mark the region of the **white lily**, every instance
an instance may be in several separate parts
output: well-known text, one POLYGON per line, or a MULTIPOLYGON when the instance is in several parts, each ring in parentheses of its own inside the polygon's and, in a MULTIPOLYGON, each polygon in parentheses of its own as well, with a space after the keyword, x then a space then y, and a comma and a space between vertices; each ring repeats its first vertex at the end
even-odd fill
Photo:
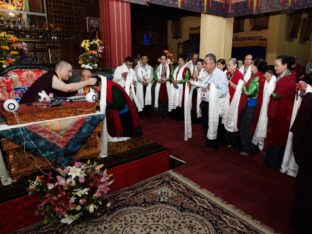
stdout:
POLYGON ((72 223, 72 222, 76 220, 80 217, 81 213, 79 213, 75 215, 69 215, 65 216, 62 220, 61 218, 61 223, 68 224, 68 225, 72 223))
POLYGON ((80 168, 74 167, 70 167, 70 170, 68 174, 69 175, 72 177, 73 180, 75 177, 84 176, 85 176, 84 170, 83 172, 80 168))
POLYGON ((90 213, 93 213, 96 208, 97 210, 97 206, 93 204, 91 204, 88 208, 90 213))
POLYGON ((75 189, 73 192, 73 194, 79 196, 77 197, 82 197, 83 195, 87 195, 89 190, 89 188, 83 188, 85 189, 80 190, 82 189, 75 189))

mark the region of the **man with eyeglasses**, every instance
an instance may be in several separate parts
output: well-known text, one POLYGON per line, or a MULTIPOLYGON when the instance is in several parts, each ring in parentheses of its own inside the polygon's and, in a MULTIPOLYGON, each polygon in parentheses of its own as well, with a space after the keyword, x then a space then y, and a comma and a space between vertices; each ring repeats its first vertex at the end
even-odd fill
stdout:
POLYGON ((218 142, 217 138, 220 119, 224 112, 226 100, 228 93, 228 82, 225 73, 220 70, 216 67, 216 56, 213 54, 206 54, 204 61, 204 67, 206 71, 205 75, 202 82, 197 86, 201 88, 201 102, 200 106, 202 114, 202 126, 204 134, 206 140, 205 145, 214 149, 218 149, 218 142))

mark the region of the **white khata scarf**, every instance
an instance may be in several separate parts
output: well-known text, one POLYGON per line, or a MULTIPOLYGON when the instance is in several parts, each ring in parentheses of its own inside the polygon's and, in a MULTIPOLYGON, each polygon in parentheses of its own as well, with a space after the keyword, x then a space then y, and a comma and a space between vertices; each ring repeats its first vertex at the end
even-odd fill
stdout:
POLYGON ((209 140, 213 140, 217 139, 217 134, 219 123, 219 118, 223 116, 225 111, 225 106, 227 99, 228 101, 228 95, 224 98, 219 98, 217 93, 217 89, 213 83, 210 83, 209 96, 209 108, 208 112, 209 116, 208 121, 208 126, 207 137, 209 140))
MULTIPOLYGON (((183 84, 179 84, 178 82, 177 86, 175 86, 172 84, 170 84, 170 90, 169 95, 170 93, 169 100, 169 112, 171 112, 171 110, 175 109, 178 107, 182 107, 183 89, 183 84)), ((174 70, 173 79, 178 81, 183 80, 183 73, 184 69, 188 66, 185 65, 180 68, 178 67, 174 70)), ((189 89, 187 85, 185 85, 185 94, 187 90, 187 96, 189 96, 189 89)), ((184 98, 184 104, 186 100, 185 99, 187 98, 184 98)))
POLYGON ((230 104, 226 109, 223 120, 224 125, 225 129, 229 132, 238 132, 237 122, 238 120, 239 111, 239 107, 242 90, 242 89, 244 82, 243 80, 239 80, 234 95, 230 104))
POLYGON ((137 71, 138 81, 136 89, 136 95, 139 102, 142 108, 144 107, 144 103, 146 105, 151 105, 152 99, 151 90, 152 86, 152 82, 150 82, 150 80, 152 76, 152 68, 147 63, 145 67, 143 67, 140 63, 137 71), (146 90, 145 99, 144 96, 144 91, 143 84, 140 82, 145 81, 146 81, 150 83, 146 86, 146 90))
POLYGON ((246 73, 245 74, 244 66, 242 66, 239 70, 244 76, 244 78, 243 78, 246 83, 248 82, 251 77, 252 74, 251 69, 251 64, 247 69, 246 73))
POLYGON ((125 72, 129 73, 127 75, 125 86, 125 90, 126 92, 130 97, 135 102, 136 106, 137 107, 139 112, 142 111, 142 107, 139 102, 136 96, 135 92, 135 88, 133 84, 133 81, 137 81, 135 73, 133 69, 128 69, 128 68, 124 63, 122 66, 121 73, 125 72))
MULTIPOLYGON (((200 101, 201 103, 201 88, 197 88, 195 86, 191 86, 190 92, 188 100, 187 106, 185 106, 185 110, 184 115, 185 115, 184 120, 185 132, 184 137, 185 141, 186 141, 191 138, 192 138, 192 122, 191 115, 192 105, 193 93, 195 89, 197 89, 196 109, 197 117, 200 118, 201 116, 200 101)), ((199 73, 198 79, 200 83, 201 81, 202 83, 202 78, 204 74, 204 69, 202 69, 199 73)))
POLYGON ((264 142, 267 135, 267 131, 268 119, 267 112, 268 106, 272 92, 275 90, 276 80, 277 78, 273 75, 270 81, 270 82, 265 81, 264 89, 263 92, 262 105, 260 111, 259 118, 257 124, 252 141, 253 145, 258 145, 259 149, 262 150, 264 146, 264 142))
MULTIPOLYGON (((288 137, 282 164, 281 167, 281 172, 293 177, 296 177, 299 168, 298 165, 295 160, 293 152, 293 144, 292 146, 293 138, 293 134, 290 130, 288 136, 288 137)), ((298 111, 301 105, 302 99, 299 95, 298 99, 296 96, 295 99, 294 104, 292 112, 290 127, 290 129, 296 117, 298 111)), ((312 92, 312 88, 309 84, 306 90, 306 93, 310 93, 312 92)))
MULTIPOLYGON (((159 104, 159 92, 161 84, 158 82, 157 81, 155 88, 155 96, 154 107, 157 108, 158 108, 159 104)), ((170 74, 170 69, 168 64, 166 62, 165 66, 166 72, 166 78, 167 82, 166 83, 168 96, 169 98, 170 88, 170 84, 169 80, 170 74)), ((162 64, 160 64, 157 69, 156 73, 158 81, 159 80, 161 80, 161 75, 164 73, 162 64)))

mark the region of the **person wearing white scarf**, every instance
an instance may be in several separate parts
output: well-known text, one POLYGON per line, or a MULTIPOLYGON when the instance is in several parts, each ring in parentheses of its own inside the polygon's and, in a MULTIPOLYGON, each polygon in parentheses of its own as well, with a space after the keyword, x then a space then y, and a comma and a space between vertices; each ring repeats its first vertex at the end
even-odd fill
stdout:
MULTIPOLYGON (((285 150, 281 167, 280 171, 290 176, 295 177, 297 176, 298 170, 298 165, 295 160, 293 150, 293 132, 289 131, 287 142, 285 150)), ((295 98, 292 114, 291 119, 290 130, 291 128, 296 117, 302 101, 302 97, 307 93, 312 93, 312 87, 304 82, 300 81, 298 86, 299 88, 299 93, 295 98)))
POLYGON ((244 61, 244 65, 241 67, 240 67, 239 71, 242 73, 244 77, 244 81, 247 83, 251 77, 252 73, 251 70, 251 66, 253 58, 254 57, 250 54, 246 54, 244 61))
POLYGON ((215 150, 218 146, 217 137, 219 123, 219 119, 223 116, 225 110, 225 106, 228 93, 228 82, 225 73, 216 67, 216 56, 213 54, 206 54, 204 61, 204 67, 206 71, 206 76, 203 81, 202 96, 202 101, 200 105, 202 114, 202 125, 206 139, 206 146, 213 147, 215 150))
POLYGON ((195 90, 197 91, 196 100, 196 108, 197 118, 200 118, 201 116, 200 104, 202 99, 202 96, 201 89, 206 87, 203 83, 204 78, 207 76, 205 69, 203 67, 204 61, 203 59, 199 59, 197 63, 197 69, 199 73, 197 77, 193 77, 188 83, 190 87, 190 94, 187 109, 186 107, 187 111, 186 119, 184 119, 185 123, 185 140, 187 140, 192 137, 192 124, 191 113, 192 107, 193 91, 195 90))
POLYGON ((228 99, 229 101, 226 107, 226 110, 222 120, 225 128, 227 132, 226 133, 228 146, 235 150, 240 150, 240 138, 238 126, 239 111, 239 107, 242 89, 244 83, 243 76, 238 69, 238 63, 236 58, 231 58, 228 62, 227 68, 228 68, 227 78, 229 82, 229 95, 228 99))
POLYGON ((121 66, 117 67, 114 73, 113 80, 115 82, 122 86, 131 99, 134 101, 139 112, 142 111, 142 107, 137 98, 135 92, 135 85, 137 84, 137 80, 135 72, 132 67, 133 67, 133 62, 134 62, 132 57, 126 57, 124 62, 121 66))
MULTIPOLYGON (((143 109, 145 105, 151 107, 152 97, 151 91, 153 80, 153 68, 147 63, 148 61, 148 56, 146 55, 142 55, 141 57, 141 61, 136 65, 135 69, 137 80, 136 95, 139 102, 142 107, 143 109)), ((147 115, 150 113, 146 113, 147 115)), ((149 109, 151 108, 146 108, 149 109)))
POLYGON ((160 63, 158 67, 157 66, 156 71, 154 75, 154 80, 156 81, 155 90, 155 97, 154 106, 157 110, 160 117, 163 118, 167 115, 168 109, 168 103, 170 88, 170 69, 166 55, 161 55, 160 59, 160 63))
MULTIPOLYGON (((189 98, 189 86, 185 85, 188 79, 189 80, 191 76, 190 70, 185 63, 185 60, 181 55, 178 59, 178 65, 175 69, 172 78, 172 82, 170 85, 169 107, 169 111, 170 113, 173 109, 174 110, 173 117, 177 119, 179 119, 183 118, 182 115, 182 106, 184 106, 184 109, 189 105, 187 105, 189 98), (183 93, 184 95, 184 103, 182 103, 183 97, 183 93)), ((184 110, 184 115, 188 114, 186 110, 184 110)))
POLYGON ((193 53, 192 56, 192 60, 188 61, 187 64, 188 68, 190 69, 191 75, 193 78, 197 78, 199 74, 199 71, 197 67, 197 63, 199 59, 199 54, 197 53, 193 53))
POLYGON ((268 82, 266 79, 264 86, 263 94, 262 103, 258 120, 255 131, 253 136, 252 143, 258 146, 261 151, 264 147, 264 143, 267 135, 268 115, 267 110, 268 112, 268 106, 270 99, 270 97, 275 88, 276 80, 276 76, 272 75, 272 77, 268 82))

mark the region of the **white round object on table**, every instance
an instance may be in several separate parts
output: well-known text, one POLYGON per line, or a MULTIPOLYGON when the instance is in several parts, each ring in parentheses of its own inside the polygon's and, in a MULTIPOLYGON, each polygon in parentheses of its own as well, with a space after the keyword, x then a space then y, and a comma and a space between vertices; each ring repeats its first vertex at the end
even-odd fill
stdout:
POLYGON ((95 102, 97 98, 97 94, 93 92, 89 92, 86 96, 86 101, 91 102, 95 102))
POLYGON ((17 111, 19 107, 19 103, 15 100, 13 99, 9 99, 7 100, 3 103, 3 107, 5 111, 10 112, 15 112, 17 111))

